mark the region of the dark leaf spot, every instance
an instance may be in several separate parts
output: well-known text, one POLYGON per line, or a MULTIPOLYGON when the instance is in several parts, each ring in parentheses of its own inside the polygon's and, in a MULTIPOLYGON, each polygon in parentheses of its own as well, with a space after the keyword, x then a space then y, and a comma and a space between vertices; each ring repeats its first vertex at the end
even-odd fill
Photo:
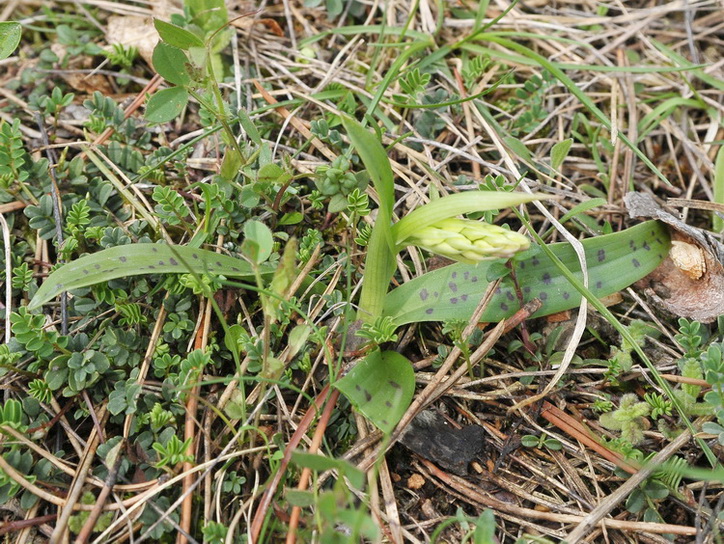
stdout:
POLYGON ((450 299, 450 303, 453 304, 457 304, 458 300, 458 298, 457 297, 453 297, 450 299))
POLYGON ((597 258, 598 262, 603 262, 606 258, 606 251, 603 249, 599 249, 597 253, 597 258))
POLYGON ((165 262, 163 260, 159 260, 161 261, 158 261, 158 265, 163 267, 164 265, 165 267, 165 262))
POLYGON ((199 259, 199 258, 198 254, 194 253, 192 255, 193 259, 199 259))
POLYGON ((127 260, 127 257, 123 256, 119 257, 120 262, 124 262, 124 264, 127 260))
POLYGON ((549 295, 545 292, 540 292, 538 298, 542 301, 543 301, 547 300, 548 296, 549 295))
POLYGON ((392 403, 388 400, 385 401, 385 406, 389 408, 393 407, 392 406, 392 403))
POLYGON ((456 292, 458 288, 456 283, 454 282, 449 282, 448 285, 451 291, 456 292))
POLYGON ((646 242, 644 242, 642 246, 644 250, 649 251, 651 249, 648 243, 646 242))
POLYGON ((469 280, 470 275, 469 271, 465 271, 467 272, 464 272, 463 277, 465 280, 469 280))
POLYGON ((158 248, 154 247, 152 247, 152 252, 156 253, 158 252, 158 248))
POLYGON ((366 390, 365 389, 364 394, 366 402, 370 402, 372 399, 372 395, 366 390))
POLYGON ((89 273, 89 271, 87 269, 83 269, 82 271, 84 275, 90 274, 89 273))
POLYGON ((473 276, 470 281, 473 283, 474 283, 478 282, 478 278, 477 276, 473 276))
POLYGON ((360 391, 361 391, 361 386, 359 384, 355 384, 355 390, 360 391))
POLYGON ((398 383, 393 380, 388 380, 388 384, 395 389, 402 389, 402 386, 398 383))
POLYGON ((427 300, 428 296, 429 298, 429 293, 426 288, 425 290, 423 287, 419 294, 422 301, 427 300))
POLYGON ((457 272, 452 272, 451 277, 454 279, 458 278, 457 277, 457 272))
POLYGON ((531 260, 531 264, 534 266, 538 266, 540 263, 539 259, 537 257, 533 257, 531 260))
POLYGON ((462 302, 463 301, 467 301, 468 297, 468 295, 467 294, 463 294, 461 297, 462 302))
POLYGON ((500 307, 503 311, 507 311, 509 310, 509 306, 505 303, 501 303, 500 306, 500 307))
POLYGON ((220 261, 216 261, 216 263, 215 263, 217 267, 222 267, 222 263, 220 261))
POLYGON ((599 281, 596 282, 595 287, 600 290, 602 288, 603 282, 599 280, 599 281))
POLYGON ((98 270, 101 268, 100 264, 95 264, 94 267, 97 271, 98 270))
POLYGON ((632 262, 633 266, 637 268, 641 266, 640 262, 636 259, 635 258, 631 260, 633 261, 632 262))
POLYGON ((629 246, 632 251, 636 251, 636 244, 634 240, 630 240, 629 242, 629 246))
POLYGON ((526 267, 526 263, 525 261, 521 261, 518 266, 519 266, 520 269, 524 269, 526 267))
POLYGON ((511 301, 514 301, 515 299, 515 295, 510 291, 506 291, 506 298, 511 301))
POLYGON ((523 292, 526 294, 530 294, 531 291, 531 287, 527 286, 523 288, 523 292))
POLYGON ((153 265, 149 265, 147 268, 151 270, 155 269, 155 266, 153 265))
POLYGON ((433 308, 429 308, 427 309, 426 309, 425 313, 428 315, 432 314, 434 310, 433 308))
POLYGON ((178 263, 174 258, 170 258, 169 261, 169 263, 173 266, 177 266, 178 264, 178 263))
POLYGON ((562 293, 562 297, 566 300, 568 300, 570 297, 570 293, 566 291, 562 293))
POLYGON ((552 283, 552 279, 550 274, 548 273, 544 273, 542 277, 542 280, 545 285, 549 285, 552 283))

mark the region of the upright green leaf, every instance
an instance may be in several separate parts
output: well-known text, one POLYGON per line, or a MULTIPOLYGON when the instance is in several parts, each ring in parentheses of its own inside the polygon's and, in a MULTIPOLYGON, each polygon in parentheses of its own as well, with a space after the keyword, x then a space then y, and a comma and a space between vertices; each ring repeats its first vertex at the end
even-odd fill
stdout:
POLYGON ((365 473, 349 462, 343 459, 337 459, 325 456, 295 450, 292 454, 292 462, 301 468, 307 468, 319 472, 330 470, 337 470, 340 476, 343 476, 349 479, 352 486, 357 489, 364 489, 365 479, 365 473))
POLYGON ((559 170, 562 164, 568 155, 571 148, 573 141, 572 137, 562 141, 555 144, 551 150, 551 165, 554 170, 559 170))
POLYGON ((389 282, 394 270, 396 256, 393 245, 391 227, 392 211, 394 204, 394 191, 393 174, 389 159, 380 141, 356 121, 347 117, 342 117, 343 124, 355 149, 360 156, 372 180, 379 197, 380 209, 370 236, 365 264, 365 273, 359 304, 358 318, 370 323, 381 314, 389 282))
POLYGON ((366 129, 355 120, 348 117, 342 117, 342 122, 355 150, 362 160, 368 172, 380 199, 380 205, 384 220, 389 221, 391 217, 394 204, 394 182, 392 170, 388 156, 377 137, 366 129))
POLYGON ((185 0, 184 4, 189 8, 193 18, 193 22, 197 24, 205 30, 217 30, 227 23, 228 19, 227 11, 224 0, 185 0))
POLYGON ((508 147, 520 158, 527 162, 532 162, 532 155, 528 149, 522 141, 512 136, 505 136, 503 139, 508 147))

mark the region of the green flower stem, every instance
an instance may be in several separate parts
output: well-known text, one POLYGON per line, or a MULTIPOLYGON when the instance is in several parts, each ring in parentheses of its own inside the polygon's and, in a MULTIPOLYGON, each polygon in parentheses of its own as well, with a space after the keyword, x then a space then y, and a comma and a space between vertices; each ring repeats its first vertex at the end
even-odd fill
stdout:
MULTIPOLYGON (((342 122, 355 149, 362 159, 377 192, 379 200, 379 211, 371 233, 368 245, 362 289, 359 302, 358 319, 366 323, 371 323, 383 313, 384 303, 390 280, 394 273, 397 254, 406 246, 414 243, 413 237, 427 228, 461 214, 503 208, 549 197, 539 194, 473 191, 446 196, 416 209, 392 226, 392 208, 394 204, 393 175, 389 159, 379 140, 356 121, 344 116, 342 122)), ((480 258, 490 258, 492 251, 485 255, 481 251, 464 253, 474 247, 475 239, 462 236, 458 238, 460 250, 452 251, 453 247, 448 243, 446 255, 469 261, 476 255, 480 258)), ((506 232, 500 251, 512 251, 512 247, 505 250, 502 246, 517 245, 506 237, 512 233, 506 232)), ((481 223, 470 221, 468 231, 482 231, 481 223)), ((524 244, 519 238, 517 244, 521 249, 524 244)), ((502 241, 504 236, 498 234, 498 239, 502 241)))

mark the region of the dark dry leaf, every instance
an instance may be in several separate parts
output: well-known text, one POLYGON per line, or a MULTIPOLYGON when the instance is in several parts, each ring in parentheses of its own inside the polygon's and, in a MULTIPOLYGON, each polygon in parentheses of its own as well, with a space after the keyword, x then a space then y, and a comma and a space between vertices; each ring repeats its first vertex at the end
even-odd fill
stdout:
POLYGON ((438 413, 427 410, 418 415, 405 430, 400 440, 405 446, 417 454, 460 476, 466 476, 468 465, 476 455, 480 453, 483 448, 485 439, 485 433, 483 428, 477 425, 473 425, 458 429, 454 429, 438 413))

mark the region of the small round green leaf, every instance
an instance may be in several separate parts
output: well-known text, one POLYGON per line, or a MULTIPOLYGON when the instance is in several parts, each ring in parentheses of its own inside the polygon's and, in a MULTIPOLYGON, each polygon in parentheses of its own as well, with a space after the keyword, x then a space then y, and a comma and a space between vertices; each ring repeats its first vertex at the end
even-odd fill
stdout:
POLYGON ((191 78, 187 70, 188 59, 185 54, 181 49, 167 44, 163 42, 159 42, 154 50, 152 59, 153 65, 158 74, 171 83, 181 86, 186 86, 191 82, 191 78))
POLYGON ((13 53, 18 46, 21 38, 21 25, 16 22, 0 22, 0 60, 7 58, 13 53))
POLYGON ((194 47, 203 47, 204 43, 199 37, 187 30, 172 24, 158 19, 154 19, 154 25, 162 40, 168 44, 184 50, 194 47))
POLYGON ((188 103, 188 92, 182 87, 174 87, 162 90, 153 95, 147 104, 146 113, 146 118, 149 122, 156 123, 161 123, 168 122, 177 117, 188 103))
POLYGON ((254 220, 250 220, 245 223, 244 228, 245 239, 242 245, 242 250, 249 259, 257 263, 262 263, 269 257, 272 251, 273 243, 273 239, 271 230, 261 222, 254 220))

